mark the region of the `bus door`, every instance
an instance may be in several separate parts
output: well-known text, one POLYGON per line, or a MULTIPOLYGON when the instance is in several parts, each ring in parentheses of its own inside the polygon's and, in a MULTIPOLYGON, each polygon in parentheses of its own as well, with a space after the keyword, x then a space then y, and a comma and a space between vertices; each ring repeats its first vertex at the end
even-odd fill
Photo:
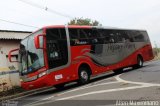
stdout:
POLYGON ((47 29, 46 31, 46 35, 47 51, 48 59, 49 69, 51 69, 61 67, 67 64, 69 59, 67 58, 69 58, 68 55, 68 48, 67 41, 66 32, 64 28, 54 28, 50 29, 47 29))

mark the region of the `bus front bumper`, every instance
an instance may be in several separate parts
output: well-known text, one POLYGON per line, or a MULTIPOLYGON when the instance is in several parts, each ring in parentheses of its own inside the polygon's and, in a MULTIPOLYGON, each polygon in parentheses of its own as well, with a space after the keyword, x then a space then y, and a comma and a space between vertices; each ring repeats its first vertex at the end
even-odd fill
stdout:
POLYGON ((42 76, 44 77, 38 78, 36 80, 25 82, 21 81, 21 85, 23 89, 28 90, 36 89, 39 88, 45 87, 49 86, 47 87, 54 85, 49 82, 49 78, 46 76, 42 76))

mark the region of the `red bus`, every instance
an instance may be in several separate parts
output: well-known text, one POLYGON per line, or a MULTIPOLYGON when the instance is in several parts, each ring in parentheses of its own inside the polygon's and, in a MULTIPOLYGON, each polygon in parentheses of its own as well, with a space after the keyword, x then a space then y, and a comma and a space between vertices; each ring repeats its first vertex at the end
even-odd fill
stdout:
MULTIPOLYGON (((31 34, 20 42, 19 55, 19 70, 21 78, 21 84, 23 88, 27 90, 49 86, 54 86, 58 88, 63 87, 63 85, 72 81, 77 81, 81 84, 89 83, 90 77, 112 70, 116 73, 121 73, 124 68, 131 66, 135 68, 139 68, 143 66, 143 62, 148 61, 154 58, 150 41, 148 34, 145 30, 140 30, 120 29, 90 26, 65 26, 62 25, 58 26, 52 26, 44 27, 37 31, 31 34)), ((16 49, 10 51, 9 56, 10 62, 11 60, 12 54, 16 49)))

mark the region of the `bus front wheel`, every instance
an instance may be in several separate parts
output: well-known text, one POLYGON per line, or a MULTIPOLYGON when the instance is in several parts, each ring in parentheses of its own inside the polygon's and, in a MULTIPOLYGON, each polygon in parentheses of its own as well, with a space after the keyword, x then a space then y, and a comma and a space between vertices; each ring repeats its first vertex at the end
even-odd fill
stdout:
POLYGON ((89 71, 88 68, 84 67, 80 67, 79 70, 79 74, 78 72, 79 78, 78 83, 82 85, 88 83, 90 79, 90 75, 88 71, 89 71))

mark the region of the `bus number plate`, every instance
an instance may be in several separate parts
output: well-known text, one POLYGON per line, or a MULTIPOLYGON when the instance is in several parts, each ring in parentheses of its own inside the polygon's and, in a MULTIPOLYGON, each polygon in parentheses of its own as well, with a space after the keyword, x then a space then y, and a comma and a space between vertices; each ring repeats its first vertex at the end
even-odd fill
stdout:
POLYGON ((63 78, 62 74, 58 75, 55 75, 55 78, 56 80, 61 79, 63 78))

